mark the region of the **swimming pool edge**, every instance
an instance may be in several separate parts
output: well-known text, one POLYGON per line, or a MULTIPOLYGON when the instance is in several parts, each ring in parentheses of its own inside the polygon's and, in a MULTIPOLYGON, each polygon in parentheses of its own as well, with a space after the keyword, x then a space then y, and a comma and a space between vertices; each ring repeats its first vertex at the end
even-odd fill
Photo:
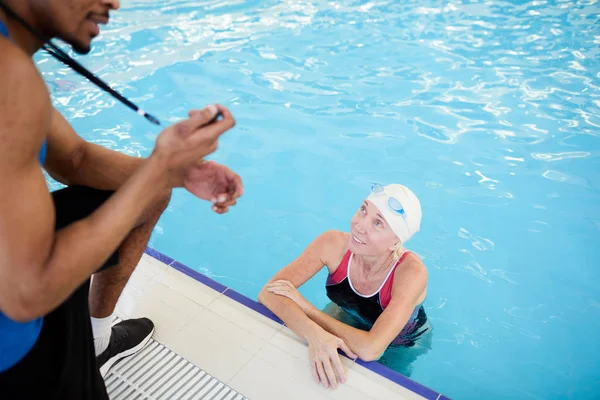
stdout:
MULTIPOLYGON (((285 325, 281 319, 280 319, 267 308, 258 302, 218 282, 195 270, 152 248, 146 246, 145 254, 159 261, 222 294, 242 305, 280 324, 285 325)), ((429 400, 436 400, 447 397, 377 362, 367 362, 360 360, 356 360, 356 363, 376 374, 404 388, 429 400)))

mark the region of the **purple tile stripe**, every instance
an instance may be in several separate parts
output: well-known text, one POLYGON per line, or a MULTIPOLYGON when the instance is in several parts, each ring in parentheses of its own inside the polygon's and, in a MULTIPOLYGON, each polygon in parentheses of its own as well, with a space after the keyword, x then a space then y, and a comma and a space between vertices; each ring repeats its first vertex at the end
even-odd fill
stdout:
MULTIPOLYGON (((243 305, 280 324, 285 324, 280 319, 263 305, 247 297, 184 265, 161 253, 151 248, 147 247, 145 253, 150 256, 168 265, 190 277, 206 285, 243 305)), ((450 400, 450 399, 377 362, 367 362, 357 359, 356 363, 384 377, 401 386, 430 400, 450 400)))
POLYGON ((239 293, 232 289, 229 288, 223 293, 228 297, 240 303, 270 319, 274 321, 283 325, 283 321, 279 318, 267 308, 261 304, 239 293))
POLYGON ((440 394, 422 385, 399 373, 377 362, 367 362, 357 359, 356 363, 382 376, 415 393, 416 393, 429 400, 437 400, 440 394))
POLYGON ((220 293, 226 292, 227 287, 208 277, 180 263, 175 261, 170 264, 170 266, 179 271, 210 287, 220 293))
POLYGON ((150 256, 168 265, 169 265, 175 261, 171 258, 149 247, 146 247, 145 253, 150 256))

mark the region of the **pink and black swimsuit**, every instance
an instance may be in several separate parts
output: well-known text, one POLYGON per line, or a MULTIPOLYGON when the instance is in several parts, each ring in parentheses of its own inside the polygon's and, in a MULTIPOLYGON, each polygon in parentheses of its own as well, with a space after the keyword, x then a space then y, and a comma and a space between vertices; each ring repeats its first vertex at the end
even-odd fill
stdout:
MULTIPOLYGON (((337 268, 333 274, 328 275, 326 286, 327 297, 345 311, 357 318, 362 326, 357 328, 370 329, 376 320, 391 301, 392 288, 395 270, 410 252, 404 252, 388 274, 382 285, 375 293, 366 296, 359 293, 353 287, 349 273, 353 254, 348 250, 337 268)), ((391 344, 398 346, 411 347, 415 344, 415 340, 423 334, 428 328, 422 329, 427 320, 423 305, 417 305, 414 310, 406 325, 391 344)))

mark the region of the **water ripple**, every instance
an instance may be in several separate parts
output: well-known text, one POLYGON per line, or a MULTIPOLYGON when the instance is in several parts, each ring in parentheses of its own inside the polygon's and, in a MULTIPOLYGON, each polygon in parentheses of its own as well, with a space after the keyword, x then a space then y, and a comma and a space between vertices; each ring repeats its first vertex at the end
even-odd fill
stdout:
MULTIPOLYGON (((231 107, 239 124, 225 136, 214 158, 241 172, 248 192, 232 214, 214 219, 187 196, 177 193, 151 244, 253 298, 274 270, 284 265, 322 229, 347 229, 349 219, 371 182, 402 182, 418 192, 424 211, 422 230, 409 244, 424 258, 431 271, 427 310, 435 327, 433 339, 437 348, 416 361, 413 378, 453 398, 472 398, 484 390, 488 398, 590 398, 598 392, 587 389, 599 357, 582 357, 580 349, 595 349, 599 318, 600 287, 598 238, 600 231, 600 14, 597 0, 482 0, 416 1, 172 0, 161 2, 130 0, 118 11, 89 56, 80 61, 166 124, 181 119, 189 110, 217 101, 231 107), (553 383, 530 368, 537 363, 552 371, 553 383), (569 374, 553 373, 569 359, 569 374), (577 326, 576 341, 570 329, 558 327, 577 326)), ((159 131, 62 65, 40 52, 35 58, 54 96, 54 102, 84 138, 128 154, 149 155, 159 131)), ((306 294, 318 307, 327 304, 320 285, 306 294)))

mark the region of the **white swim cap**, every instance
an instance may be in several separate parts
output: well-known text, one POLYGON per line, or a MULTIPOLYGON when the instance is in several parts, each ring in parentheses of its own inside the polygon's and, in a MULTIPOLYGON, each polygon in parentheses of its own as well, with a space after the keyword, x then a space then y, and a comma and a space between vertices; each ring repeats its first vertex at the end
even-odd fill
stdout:
POLYGON ((372 188, 367 200, 377 207, 391 228, 403 244, 409 240, 420 228, 422 213, 420 202, 414 193, 405 186, 398 184, 392 184, 384 186, 375 183, 372 188))

